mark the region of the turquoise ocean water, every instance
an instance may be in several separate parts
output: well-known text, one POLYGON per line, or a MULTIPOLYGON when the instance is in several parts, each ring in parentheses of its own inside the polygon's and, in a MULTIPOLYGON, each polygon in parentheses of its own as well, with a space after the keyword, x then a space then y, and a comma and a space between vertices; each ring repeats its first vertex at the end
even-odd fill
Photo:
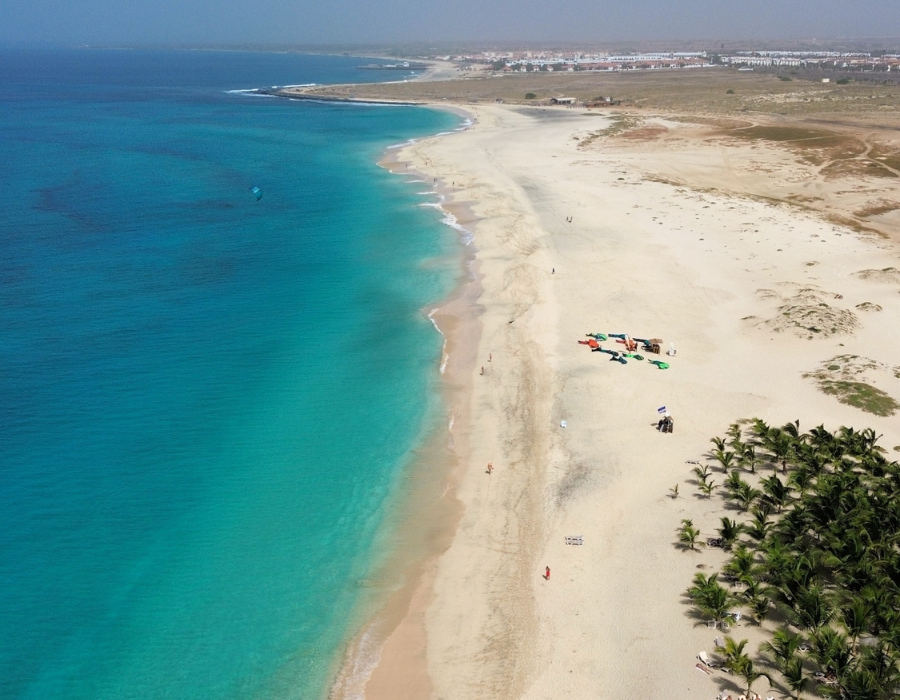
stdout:
POLYGON ((457 283, 458 242, 422 189, 375 165, 386 145, 457 127, 456 117, 423 109, 299 103, 229 92, 259 86, 396 78, 356 70, 357 58, 242 53, 87 51, 0 51, 0 438, 0 698, 42 699, 320 698, 351 625, 363 582, 380 555, 378 530, 402 486, 411 453, 441 412, 436 393, 441 340, 421 309, 440 300, 457 283), (247 189, 253 184, 264 192, 258 203, 247 189))

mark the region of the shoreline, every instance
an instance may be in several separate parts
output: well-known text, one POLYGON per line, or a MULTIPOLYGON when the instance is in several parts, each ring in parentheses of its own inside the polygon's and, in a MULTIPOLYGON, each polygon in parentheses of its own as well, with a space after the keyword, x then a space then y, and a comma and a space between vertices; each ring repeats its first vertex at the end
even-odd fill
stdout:
MULTIPOLYGON (((419 206, 432 206, 442 213, 441 224, 454 230, 459 238, 459 283, 446 297, 425 313, 443 339, 439 368, 439 395, 448 415, 445 423, 431 427, 406 473, 410 482, 391 529, 395 541, 385 561, 373 575, 377 587, 384 586, 386 595, 374 603, 371 614, 363 613, 364 625, 346 647, 327 697, 333 700, 376 697, 418 699, 430 695, 431 686, 425 659, 426 638, 423 617, 431 599, 437 561, 454 539, 463 508, 455 494, 467 464, 465 431, 468 419, 465 400, 471 391, 471 379, 476 362, 473 350, 477 348, 481 333, 477 304, 482 292, 471 225, 475 218, 467 206, 455 203, 448 184, 439 179, 431 184, 423 172, 411 170, 399 154, 410 145, 460 132, 473 127, 473 114, 455 105, 432 105, 416 104, 454 113, 463 119, 462 127, 388 147, 378 164, 395 175, 418 177, 433 190, 439 201, 419 206), (401 675, 404 688, 394 686, 401 675)), ((336 99, 345 103, 360 101, 336 99)))
MULTIPOLYGON (((292 87, 274 89, 270 88, 259 88, 246 91, 254 94, 280 98, 297 101, 309 101, 325 103, 350 103, 380 106, 427 106, 427 102, 368 98, 359 98, 323 95, 305 94, 292 87)), ((302 86, 306 87, 322 87, 320 86, 302 86)))

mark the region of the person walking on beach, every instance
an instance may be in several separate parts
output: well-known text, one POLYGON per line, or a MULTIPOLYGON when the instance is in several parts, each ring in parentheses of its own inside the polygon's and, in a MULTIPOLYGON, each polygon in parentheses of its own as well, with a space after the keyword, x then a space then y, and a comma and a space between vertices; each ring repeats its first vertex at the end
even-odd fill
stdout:
POLYGON ((545 573, 544 578, 549 581, 550 577, 550 567, 546 565, 545 569, 545 573))
POLYGON ((480 372, 481 375, 483 376, 485 372, 485 369, 482 365, 480 372))
POLYGON ((492 360, 492 353, 489 353, 489 357, 488 361, 491 362, 492 360))
POLYGON ((487 470, 486 470, 489 475, 492 474, 493 466, 492 467, 492 462, 488 462, 487 466, 487 470))

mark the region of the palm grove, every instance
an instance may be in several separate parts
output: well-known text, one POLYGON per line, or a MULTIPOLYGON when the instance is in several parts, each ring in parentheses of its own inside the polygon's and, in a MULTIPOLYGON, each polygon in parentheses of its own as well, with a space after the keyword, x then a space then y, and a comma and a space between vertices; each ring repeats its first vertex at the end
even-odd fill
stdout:
MULTIPOLYGON (((900 464, 888 461, 873 431, 842 428, 834 434, 821 426, 802 434, 797 422, 774 428, 758 419, 731 426, 726 438, 714 438, 711 454, 719 468, 700 465, 694 469, 701 497, 721 496, 736 518, 722 517, 716 536, 704 542, 728 550, 730 557, 720 574, 697 573, 687 595, 701 618, 723 624, 738 611, 772 631, 754 659, 746 649, 747 642, 726 636, 718 648, 725 669, 742 679, 748 693, 762 675, 799 697, 805 692, 833 698, 859 700, 895 698, 900 685, 900 464)), ((705 544, 691 520, 683 520, 678 541, 688 551, 705 544)))

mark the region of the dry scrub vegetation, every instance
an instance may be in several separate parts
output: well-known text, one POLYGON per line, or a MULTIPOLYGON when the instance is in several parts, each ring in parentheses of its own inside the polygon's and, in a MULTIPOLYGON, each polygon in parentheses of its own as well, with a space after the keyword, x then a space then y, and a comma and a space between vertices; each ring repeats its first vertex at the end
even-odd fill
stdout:
POLYGON ((790 332, 801 338, 810 339, 852 334, 860 325, 858 317, 852 311, 834 306, 825 301, 840 298, 815 286, 801 286, 791 295, 783 296, 770 289, 757 289, 757 296, 763 300, 773 300, 778 303, 776 315, 765 320, 754 316, 743 319, 758 327, 775 332, 790 332))
POLYGON ((678 113, 717 115, 739 115, 743 113, 772 113, 795 116, 845 113, 853 115, 855 121, 869 113, 880 122, 884 116, 896 119, 897 108, 900 104, 900 86, 853 83, 842 85, 795 81, 787 83, 778 80, 776 76, 743 72, 724 68, 708 70, 555 73, 536 73, 475 76, 446 81, 420 81, 316 87, 297 91, 309 95, 414 101, 491 102, 499 99, 509 103, 537 105, 548 103, 551 97, 568 96, 583 101, 592 101, 601 96, 611 96, 624 106, 678 113), (537 97, 530 100, 524 97, 530 93, 537 97))
POLYGON ((900 403, 888 393, 873 384, 889 382, 896 385, 895 379, 900 378, 900 367, 893 367, 869 358, 848 354, 834 357, 822 363, 818 369, 803 375, 816 382, 821 391, 836 398, 842 403, 879 416, 892 416, 900 407, 900 403))

